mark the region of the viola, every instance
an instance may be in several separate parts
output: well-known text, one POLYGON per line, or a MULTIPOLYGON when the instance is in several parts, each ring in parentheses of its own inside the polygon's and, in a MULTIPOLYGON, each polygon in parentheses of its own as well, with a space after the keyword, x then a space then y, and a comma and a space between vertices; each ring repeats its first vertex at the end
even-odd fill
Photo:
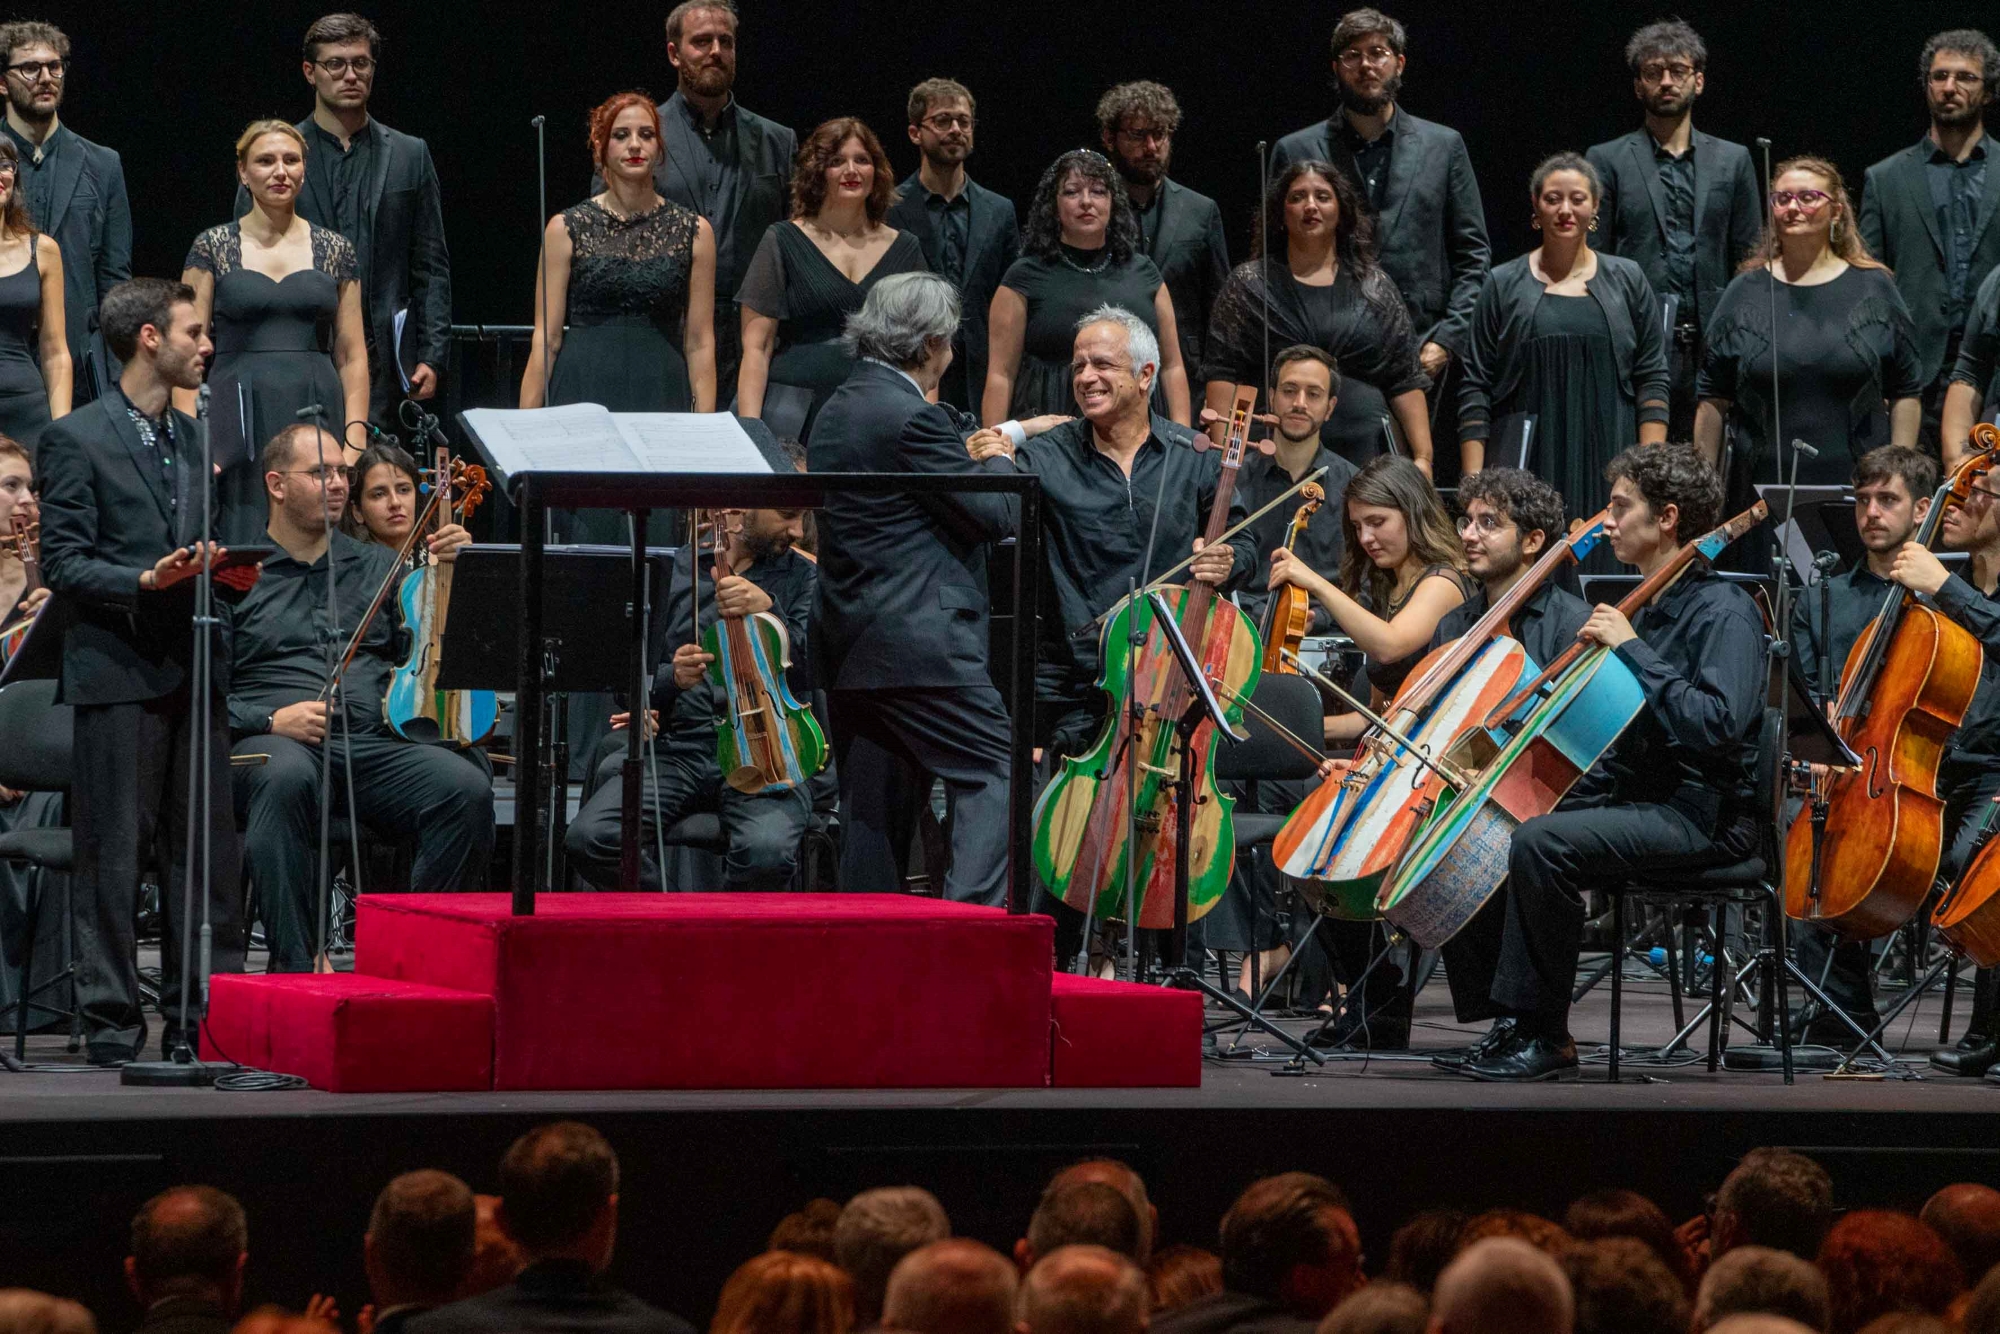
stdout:
MULTIPOLYGON (((383 700, 384 716, 393 730, 407 739, 464 748, 476 745, 491 733, 499 717, 496 692, 481 690, 439 690, 436 685, 442 638, 449 610, 453 565, 429 552, 423 542, 413 542, 410 549, 416 567, 403 579, 397 596, 404 621, 413 639, 409 657, 393 671, 383 700)), ((453 459, 447 450, 439 447, 429 477, 436 503, 426 508, 435 530, 451 522, 464 522, 492 488, 484 468, 453 459)), ((425 529, 421 519, 412 532, 413 539, 425 529)))
MULTIPOLYGON (((1295 658, 1310 627, 1312 604, 1310 594, 1296 584, 1286 583, 1272 594, 1263 635, 1264 653, 1260 668, 1263 673, 1296 674, 1297 670, 1287 658, 1287 654, 1295 658)), ((1302 502, 1291 520, 1282 547, 1289 552, 1325 500, 1324 488, 1309 482, 1300 491, 1302 502)))
MULTIPOLYGON (((1383 916, 1426 948, 1439 948, 1468 923, 1505 879, 1513 832, 1522 822, 1553 810, 1573 785, 1610 747, 1645 704, 1642 687, 1614 652, 1602 645, 1578 642, 1486 716, 1484 725, 1469 729, 1443 758, 1466 779, 1412 843, 1382 894, 1383 916)), ((1628 618, 1670 588, 1698 561, 1709 562, 1768 515, 1763 500, 1678 551, 1617 606, 1628 618)))
MULTIPOLYGON (((721 616, 700 638, 703 649, 715 659, 707 668, 723 706, 717 727, 718 765, 727 785, 750 796, 797 788, 825 766, 827 752, 826 740, 810 708, 796 701, 784 676, 791 663, 787 627, 777 615, 762 611, 748 616, 721 616)), ((741 531, 741 511, 736 512, 738 523, 714 522, 714 577, 717 583, 733 574, 729 553, 730 539, 741 531)))
MULTIPOLYGON (((1145 929, 1167 929, 1174 924, 1177 809, 1173 784, 1188 764, 1197 809, 1190 813, 1188 921, 1196 920, 1212 908, 1227 886, 1235 853, 1232 798, 1223 794, 1213 778, 1214 725, 1204 720, 1183 755, 1176 728, 1193 698, 1142 588, 1138 598, 1124 598, 1107 615, 1102 635, 1102 669, 1097 685, 1113 699, 1105 727, 1088 753, 1068 758, 1035 803, 1034 862, 1045 886, 1072 907, 1106 918, 1127 918, 1145 929), (1128 873, 1132 882, 1135 905, 1127 900, 1128 873)), ((1202 580, 1164 587, 1164 597, 1234 725, 1261 668, 1258 635, 1248 617, 1202 580)), ((1222 446, 1221 475, 1204 534, 1205 546, 1226 539, 1227 520, 1256 398, 1254 387, 1236 386, 1230 413, 1195 440, 1197 449, 1222 446)))
MULTIPOLYGON (((1977 637, 1901 588, 1894 588, 1848 657, 1832 713, 1833 725, 1863 765, 1814 777, 1808 802, 1787 832, 1786 910, 1791 917, 1827 924, 1848 940, 1870 940, 1895 930, 1918 911, 1932 884, 1943 848, 1943 803, 1936 794, 1937 764, 1977 690, 1984 655, 1977 637)), ((1974 482, 1994 468, 2000 432, 1985 423, 1974 429, 1979 451, 1971 454, 1940 484, 1916 539, 1928 547, 1935 543, 1948 506, 1964 503, 1974 482)))
MULTIPOLYGON (((13 522, 14 531, 0 536, 0 551, 7 551, 22 563, 25 575, 22 597, 26 597, 42 587, 39 571, 38 558, 40 527, 39 521, 28 523, 17 517, 13 522)), ((0 639, 0 663, 4 663, 20 648, 33 624, 36 615, 32 612, 21 614, 10 621, 14 607, 0 607, 0 639)))
POLYGON ((1322 913, 1349 920, 1371 920, 1380 915, 1377 901, 1384 879, 1446 791, 1446 775, 1428 763, 1454 746, 1469 730, 1483 726, 1489 712, 1536 669, 1525 649, 1510 636, 1512 618, 1561 566, 1582 560, 1601 540, 1607 512, 1601 512, 1550 547, 1464 635, 1432 651, 1418 663, 1386 712, 1387 728, 1371 727, 1361 740, 1353 766, 1323 781, 1288 818, 1273 842, 1273 857, 1282 872, 1313 894, 1322 913))

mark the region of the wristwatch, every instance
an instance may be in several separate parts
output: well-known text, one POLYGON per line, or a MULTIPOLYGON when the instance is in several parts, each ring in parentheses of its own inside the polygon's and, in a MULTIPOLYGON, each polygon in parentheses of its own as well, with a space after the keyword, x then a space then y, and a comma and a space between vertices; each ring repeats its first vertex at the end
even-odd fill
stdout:
POLYGON ((274 733, 275 725, 275 710, 268 713, 263 721, 262 732, 266 734, 270 734, 274 733))

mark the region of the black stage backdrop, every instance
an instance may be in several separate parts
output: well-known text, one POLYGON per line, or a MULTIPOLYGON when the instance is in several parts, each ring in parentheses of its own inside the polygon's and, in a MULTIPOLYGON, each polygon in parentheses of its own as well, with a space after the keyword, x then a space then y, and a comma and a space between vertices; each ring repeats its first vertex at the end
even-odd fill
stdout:
MULTIPOLYGON (((1064 4, 1024 0, 964 4, 745 0, 737 92, 748 108, 803 130, 833 115, 859 114, 884 137, 899 178, 915 167, 903 128, 906 89, 928 75, 962 79, 980 99, 974 176, 1025 206, 1041 169, 1060 150, 1096 141, 1092 112, 1101 90, 1118 81, 1150 77, 1172 86, 1185 109, 1172 174, 1222 201, 1234 256, 1244 257, 1256 191, 1254 144, 1323 118, 1331 105, 1327 36, 1341 6, 1266 3, 1064 4)), ((1620 52, 1631 29, 1673 8, 1703 32, 1710 47, 1709 87, 1695 117, 1701 128, 1741 142, 1769 135, 1779 156, 1808 151, 1831 155, 1857 190, 1865 166, 1919 137, 1925 126, 1915 58, 1929 32, 1991 19, 1990 7, 1971 4, 1596 3, 1405 0, 1389 6, 1412 33, 1403 105, 1464 132, 1478 174, 1498 260, 1529 245, 1525 175, 1544 153, 1586 146, 1633 128, 1637 110, 1620 52)), ((360 3, 387 35, 373 109, 385 123, 428 139, 441 173, 459 322, 522 323, 530 318, 537 233, 534 113, 547 114, 549 210, 575 203, 587 188, 586 109, 610 93, 638 86, 663 97, 674 87, 661 36, 666 0, 606 4, 503 0, 360 3)), ((235 135, 254 117, 301 118, 311 105, 299 72, 299 39, 310 20, 339 2, 154 6, 126 0, 51 0, 11 14, 51 19, 72 36, 74 67, 63 115, 79 132, 122 152, 135 217, 135 273, 174 275, 197 231, 229 216, 235 135)))

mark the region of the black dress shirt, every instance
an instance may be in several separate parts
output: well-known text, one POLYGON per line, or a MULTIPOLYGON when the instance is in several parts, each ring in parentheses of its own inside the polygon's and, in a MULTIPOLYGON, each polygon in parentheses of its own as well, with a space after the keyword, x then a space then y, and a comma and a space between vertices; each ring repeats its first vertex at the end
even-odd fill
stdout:
POLYGON ((178 448, 172 413, 168 412, 158 419, 150 417, 130 401, 120 386, 114 386, 109 397, 112 403, 125 412, 136 428, 164 485, 167 504, 170 512, 179 511, 180 495, 175 476, 178 448))
MULTIPOLYGON (((1344 549, 1345 489, 1358 469, 1349 461, 1322 445, 1307 467, 1305 475, 1322 468, 1327 470, 1318 483, 1326 497, 1295 542, 1292 550, 1310 569, 1336 579, 1344 549)), ((1238 599, 1262 627, 1270 599, 1268 584, 1271 552, 1282 545, 1302 500, 1295 495, 1290 503, 1276 507, 1252 526, 1257 556, 1254 575, 1242 587, 1238 599)), ((1254 513, 1296 484, 1276 456, 1250 450, 1245 457, 1236 488, 1248 513, 1254 513)), ((1333 628, 1330 613, 1315 601, 1311 604, 1310 633, 1329 633, 1333 628)))
MULTIPOLYGON (((676 685, 670 656, 681 645, 695 641, 690 573, 691 553, 684 548, 676 560, 667 613, 667 654, 657 668, 652 689, 653 707, 661 712, 663 742, 671 748, 689 746, 712 752, 721 702, 713 682, 706 679, 685 692, 676 685)), ((817 584, 817 567, 794 549, 755 561, 739 573, 773 598, 770 612, 784 622, 788 634, 792 666, 786 680, 795 698, 808 704, 813 686, 808 660, 810 617, 817 584)), ((705 552, 700 563, 700 626, 704 636, 716 623, 712 554, 705 552)))
POLYGON ((1988 767, 2000 766, 2000 599, 1984 592, 1956 573, 1949 577, 1934 599, 1939 609, 1978 638, 1984 649, 1984 663, 1972 703, 1948 747, 1947 758, 1982 763, 1988 767))
POLYGON ((307 169, 332 205, 331 227, 352 241, 362 234, 362 196, 370 181, 380 133, 377 124, 371 118, 344 148, 339 138, 314 121, 309 123, 310 150, 307 154, 307 169))
POLYGON ((1975 282, 1985 275, 1972 272, 1972 259, 1980 206, 1984 193, 1987 162, 1984 140, 1974 145, 1964 162, 1957 161, 1927 138, 1924 142, 1932 145, 1925 172, 1946 258, 1949 327, 1958 328, 1964 324, 1975 282))
MULTIPOLYGON (((65 150, 75 153, 74 136, 60 121, 40 146, 36 145, 7 125, 7 132, 14 140, 19 158, 17 177, 32 218, 38 228, 46 228, 54 210, 54 188, 60 160, 65 150)), ((65 264, 89 262, 87 258, 64 255, 65 264)))
POLYGON ((1813 586, 1797 591, 1793 605, 1792 634, 1794 654, 1809 685, 1819 693, 1823 663, 1832 689, 1827 698, 1837 695, 1843 669, 1855 643, 1882 608, 1894 585, 1878 576, 1863 562, 1845 573, 1828 577, 1825 590, 1829 631, 1821 632, 1821 588, 1813 586))
MULTIPOLYGON (((1041 478, 1045 569, 1037 669, 1037 699, 1075 701, 1089 698, 1101 665, 1098 616, 1127 595, 1133 582, 1142 585, 1191 554, 1193 540, 1204 533, 1221 474, 1219 450, 1195 451, 1190 430, 1154 414, 1150 434, 1135 456, 1130 477, 1096 446, 1091 424, 1081 417, 1040 435, 1017 451, 1016 466, 1041 478), (1155 496, 1164 497, 1149 562, 1145 559, 1154 526, 1155 496)), ((1257 566, 1255 539, 1247 529, 1231 540, 1235 560, 1225 590, 1245 586, 1257 566)), ((1248 514, 1240 488, 1230 501, 1230 527, 1248 514)))
POLYGON ((1667 206, 1664 219, 1666 244, 1665 264, 1666 286, 1658 295, 1676 298, 1675 324, 1698 325, 1698 308, 1696 299, 1695 162, 1692 146, 1677 157, 1655 141, 1654 148, 1655 160, 1667 206))
POLYGON ((737 254, 734 220, 739 210, 744 184, 738 141, 738 106, 732 97, 710 128, 704 125, 699 110, 684 98, 676 97, 661 105, 662 115, 676 115, 681 122, 678 133, 668 132, 669 148, 692 144, 697 151, 683 154, 680 166, 694 194, 694 210, 711 221, 716 247, 716 291, 722 299, 734 299, 737 277, 750 256, 737 254))
MULTIPOLYGON (((1592 607, 1576 595, 1546 580, 1512 618, 1512 637, 1522 644, 1537 668, 1545 667, 1575 642, 1577 634, 1592 613, 1592 607)), ((1483 583, 1471 597, 1444 615, 1430 644, 1431 651, 1465 635, 1490 609, 1489 599, 1483 583)))
POLYGON ((1339 117, 1342 138, 1352 154, 1359 178, 1357 183, 1373 211, 1379 215, 1383 209, 1389 164, 1396 132, 1394 121, 1374 140, 1365 140, 1344 115, 1339 117))
POLYGON ((963 287, 966 261, 970 246, 972 208, 969 189, 962 189, 952 198, 930 190, 919 178, 915 188, 920 194, 922 204, 931 222, 936 239, 936 261, 931 265, 932 271, 950 280, 955 286, 963 287))

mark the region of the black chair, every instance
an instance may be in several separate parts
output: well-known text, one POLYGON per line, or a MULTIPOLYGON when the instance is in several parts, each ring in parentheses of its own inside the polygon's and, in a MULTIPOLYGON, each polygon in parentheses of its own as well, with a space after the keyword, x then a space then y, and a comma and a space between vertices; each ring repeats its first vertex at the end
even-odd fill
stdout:
MULTIPOLYGON (((40 869, 28 906, 19 999, 0 1010, 0 1016, 15 1014, 15 1058, 24 1058, 26 1033, 33 1025, 31 1012, 75 1022, 73 942, 70 935, 69 872, 74 868, 73 832, 67 828, 28 828, 0 834, 0 860, 40 869), (63 876, 64 968, 38 984, 33 983, 34 943, 39 932, 48 875, 63 876), (69 988, 70 1001, 67 1008, 36 1002, 33 997, 60 986, 69 988)), ((0 748, 0 785, 26 792, 67 792, 71 786, 73 742, 73 710, 55 702, 57 683, 52 680, 23 680, 0 689, 0 736, 7 740, 0 748)))

